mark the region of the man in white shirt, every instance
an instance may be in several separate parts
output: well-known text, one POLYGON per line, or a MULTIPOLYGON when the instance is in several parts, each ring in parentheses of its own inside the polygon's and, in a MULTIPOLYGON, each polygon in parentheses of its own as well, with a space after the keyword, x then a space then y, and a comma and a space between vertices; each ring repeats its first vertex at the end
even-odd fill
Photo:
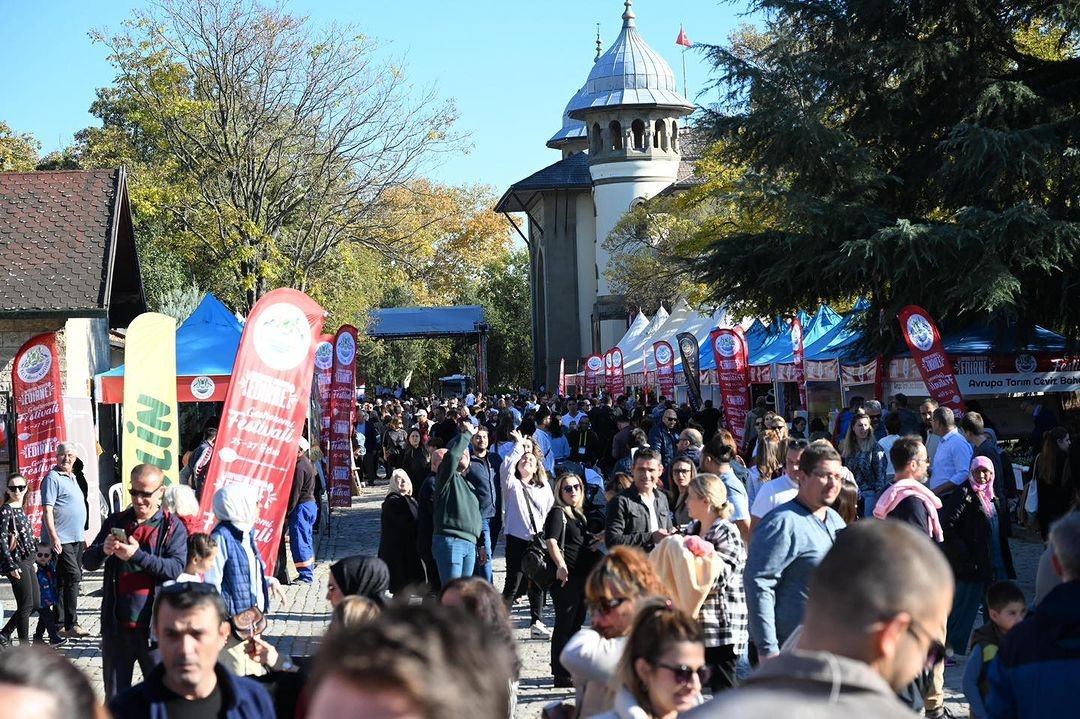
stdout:
POLYGON ((793 439, 789 441, 785 459, 785 474, 762 485, 756 495, 750 510, 751 517, 750 528, 751 533, 762 518, 778 506, 794 499, 798 492, 800 475, 799 470, 799 459, 808 444, 807 440, 793 439))
POLYGON ((924 443, 927 449, 929 459, 932 463, 940 441, 940 437, 934 433, 932 416, 934 411, 938 408, 938 403, 932 399, 926 399, 920 406, 919 413, 924 425, 926 437, 924 443))
POLYGON ((893 412, 885 417, 884 423, 887 433, 884 437, 879 440, 879 444, 884 451, 884 455, 886 460, 886 482, 889 484, 893 483, 896 474, 896 470, 893 465, 891 460, 890 453, 891 448, 900 437, 900 431, 902 418, 898 412, 893 412))
POLYGON ((955 415, 950 407, 938 407, 932 413, 932 427, 934 434, 941 438, 932 462, 929 486, 939 496, 947 493, 967 480, 973 451, 971 446, 958 431, 955 424, 955 415))
POLYGON ((576 401, 571 399, 567 403, 567 412, 561 419, 561 423, 568 431, 583 417, 587 416, 585 412, 579 410, 578 406, 576 401))

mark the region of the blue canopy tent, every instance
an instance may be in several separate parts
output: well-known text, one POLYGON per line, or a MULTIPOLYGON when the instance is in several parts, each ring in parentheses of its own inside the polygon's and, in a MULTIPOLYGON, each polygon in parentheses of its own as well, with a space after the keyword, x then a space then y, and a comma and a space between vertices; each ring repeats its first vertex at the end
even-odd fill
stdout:
MULTIPOLYGON (((179 402, 224 401, 244 326, 227 307, 211 294, 207 294, 195 311, 181 324, 176 334, 177 376, 177 397, 179 402)), ((95 376, 96 392, 99 404, 122 404, 123 398, 124 364, 95 376)))

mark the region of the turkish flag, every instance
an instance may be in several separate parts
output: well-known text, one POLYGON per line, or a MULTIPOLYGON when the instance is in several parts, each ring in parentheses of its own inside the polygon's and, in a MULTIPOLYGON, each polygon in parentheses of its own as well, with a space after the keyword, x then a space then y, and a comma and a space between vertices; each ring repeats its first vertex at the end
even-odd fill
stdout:
POLYGON ((687 48, 692 47, 693 43, 688 37, 682 27, 680 25, 680 30, 676 42, 676 44, 687 48))

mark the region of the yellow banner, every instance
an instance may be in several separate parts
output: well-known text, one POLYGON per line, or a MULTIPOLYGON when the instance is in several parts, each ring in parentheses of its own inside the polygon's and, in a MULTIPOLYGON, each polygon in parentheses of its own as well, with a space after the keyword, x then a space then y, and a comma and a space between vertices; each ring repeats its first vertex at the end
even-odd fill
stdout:
POLYGON ((148 463, 160 467, 164 473, 166 484, 178 483, 180 458, 179 425, 176 385, 175 319, 159 313, 144 313, 133 320, 129 326, 126 338, 124 376, 122 478, 124 506, 129 502, 128 489, 130 471, 138 464, 148 463))

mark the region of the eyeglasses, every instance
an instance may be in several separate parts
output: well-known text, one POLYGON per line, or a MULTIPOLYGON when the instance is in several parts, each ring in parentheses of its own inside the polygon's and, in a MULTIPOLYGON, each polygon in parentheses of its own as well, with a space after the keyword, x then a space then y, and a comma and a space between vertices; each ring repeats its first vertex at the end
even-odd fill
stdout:
POLYGON ((10 492, 21 492, 27 490, 27 485, 8 485, 6 489, 10 492))
POLYGON ((708 681, 711 675, 711 670, 709 666, 703 665, 695 669, 686 665, 671 665, 659 662, 651 662, 655 667, 666 669, 672 672, 675 680, 681 685, 689 685, 695 676, 698 678, 700 685, 705 685, 708 681))
POLYGON ((598 614, 605 615, 613 611, 630 599, 627 598, 614 598, 590 603, 591 607, 594 612, 598 614))
POLYGON ((580 484, 576 484, 570 485, 569 484, 562 487, 562 491, 568 493, 573 492, 577 492, 581 491, 582 487, 580 484))
POLYGON ((922 640, 921 632, 929 641, 924 670, 929 671, 937 664, 943 662, 954 654, 952 650, 943 643, 935 638, 928 632, 912 617, 908 626, 907 631, 918 640, 922 640))
POLYGON ((132 499, 150 499, 161 489, 163 485, 160 485, 153 490, 148 491, 138 490, 131 488, 129 491, 132 499))

